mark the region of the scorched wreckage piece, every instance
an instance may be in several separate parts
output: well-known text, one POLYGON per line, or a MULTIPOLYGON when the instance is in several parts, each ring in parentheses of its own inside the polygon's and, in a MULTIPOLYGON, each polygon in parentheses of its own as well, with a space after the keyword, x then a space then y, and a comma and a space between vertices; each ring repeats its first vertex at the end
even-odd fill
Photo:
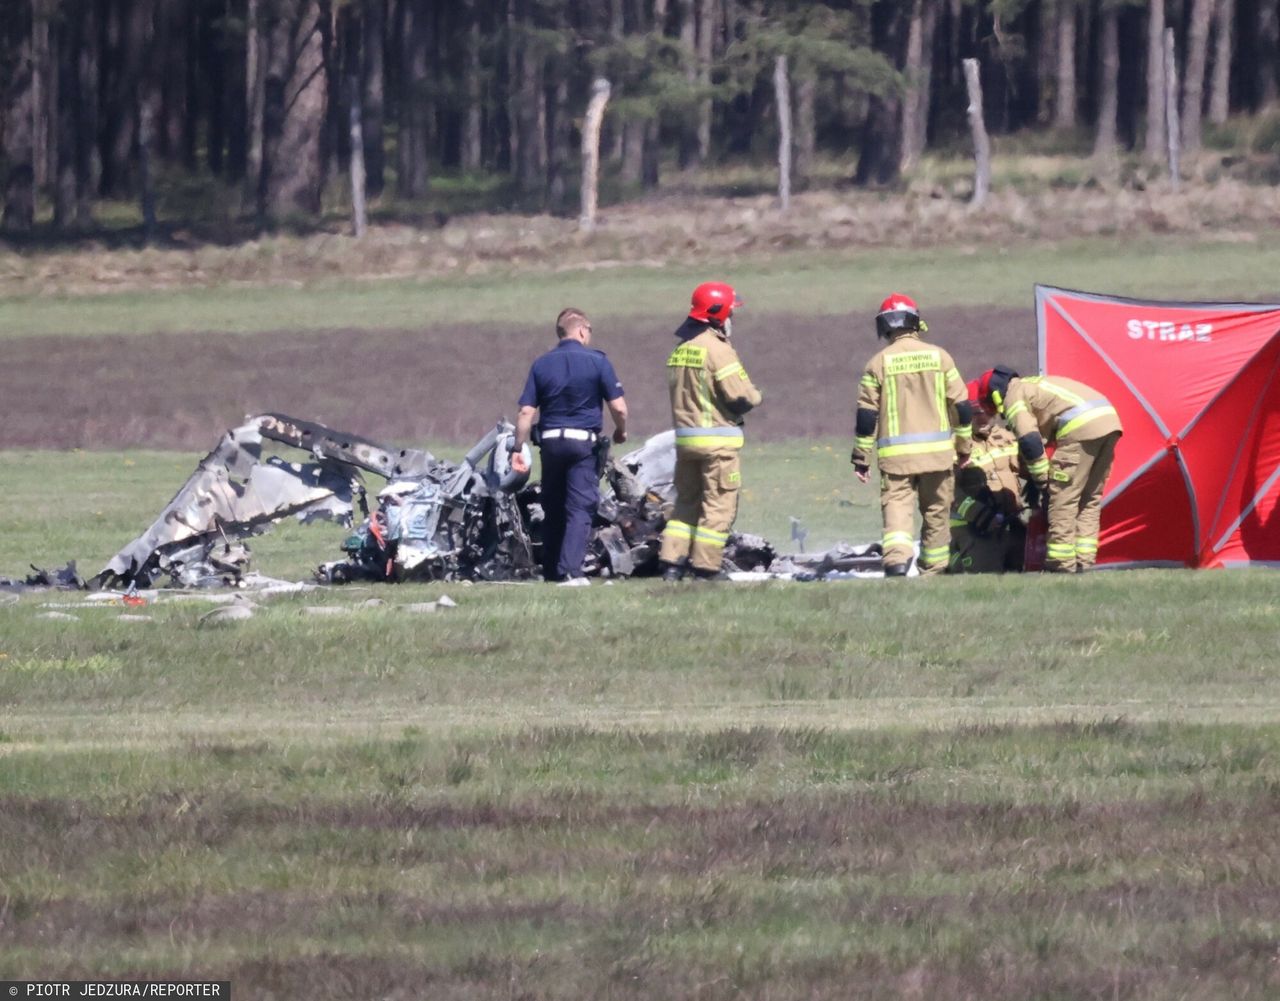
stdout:
MULTIPOLYGON (((147 530, 117 554, 90 583, 91 587, 239 586, 249 567, 250 552, 242 541, 291 516, 305 522, 324 518, 351 526, 358 508, 361 520, 342 546, 347 558, 320 566, 315 575, 324 584, 359 580, 535 580, 542 515, 538 488, 512 469, 510 450, 515 428, 502 419, 455 464, 422 450, 389 448, 364 438, 279 414, 265 414, 227 432, 147 530), (306 462, 261 455, 267 441, 306 453, 306 462), (364 476, 367 472, 387 480, 371 510, 364 476)), ((674 438, 668 431, 623 458, 601 462, 605 483, 585 568, 589 575, 625 576, 655 574, 660 533, 673 498, 674 438)), ((775 558, 773 547, 756 536, 734 536, 725 555, 736 569, 764 571, 775 558)))

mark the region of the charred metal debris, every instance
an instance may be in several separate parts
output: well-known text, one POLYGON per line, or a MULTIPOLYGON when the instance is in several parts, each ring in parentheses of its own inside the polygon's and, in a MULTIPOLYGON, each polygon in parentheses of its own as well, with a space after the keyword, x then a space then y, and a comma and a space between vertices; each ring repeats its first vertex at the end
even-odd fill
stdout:
MULTIPOLYGON (((319 566, 314 573, 319 583, 338 584, 354 581, 514 581, 539 579, 542 514, 539 487, 512 469, 510 451, 515 427, 502 419, 455 464, 423 450, 393 448, 316 423, 264 413, 227 432, 146 530, 127 545, 87 585, 94 589, 244 586, 252 555, 246 541, 285 519, 333 521, 352 530, 340 547, 345 557, 319 566), (366 480, 371 476, 385 482, 375 491, 366 480), (263 451, 301 453, 292 459, 263 451)), ((601 497, 584 571, 589 576, 623 577, 656 575, 661 532, 674 500, 675 435, 667 431, 622 458, 603 456, 601 497)), ((841 547, 820 554, 779 557, 772 544, 758 536, 734 533, 725 551, 725 569, 747 576, 815 577, 837 575, 879 575, 879 546, 841 547)), ((74 586, 80 582, 72 564, 69 571, 40 573, 39 585, 74 586)))

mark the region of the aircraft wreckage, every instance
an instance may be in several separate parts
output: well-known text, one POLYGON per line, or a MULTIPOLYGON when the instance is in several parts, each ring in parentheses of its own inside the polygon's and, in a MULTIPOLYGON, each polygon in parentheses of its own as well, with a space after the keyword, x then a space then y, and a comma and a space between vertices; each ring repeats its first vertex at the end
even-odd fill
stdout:
MULTIPOLYGON (((122 549, 88 585, 92 588, 243 586, 252 555, 244 540, 287 518, 334 521, 352 530, 341 547, 346 557, 318 567, 315 578, 322 583, 424 580, 518 581, 539 579, 542 512, 538 487, 511 467, 514 426, 502 419, 455 464, 423 450, 393 448, 316 423, 264 413, 227 432, 145 532, 122 549), (373 494, 365 479, 369 474, 387 482, 373 494), (276 454, 282 447, 306 454, 294 461, 276 454)), ((584 569, 588 576, 631 577, 657 574, 661 531, 674 500, 675 436, 667 431, 627 455, 603 461, 601 498, 584 569)), ((801 577, 872 575, 881 570, 879 546, 840 546, 821 554, 779 557, 772 545, 758 536, 734 533, 725 551, 725 569, 745 575, 801 577)))

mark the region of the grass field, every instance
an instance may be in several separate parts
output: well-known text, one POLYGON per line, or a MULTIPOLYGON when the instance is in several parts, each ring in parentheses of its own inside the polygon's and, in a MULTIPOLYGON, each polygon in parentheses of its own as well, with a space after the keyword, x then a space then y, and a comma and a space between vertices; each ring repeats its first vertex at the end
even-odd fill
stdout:
MULTIPOLYGON (((517 275, 507 269, 481 277, 446 276, 427 280, 362 281, 315 278, 262 287, 249 282, 232 291, 219 287, 69 296, 27 295, 8 297, 0 311, 0 339, 33 335, 220 331, 250 333, 289 329, 412 328, 459 322, 545 323, 569 302, 602 319, 668 314, 687 301, 694 268, 684 265, 555 268, 541 260, 517 275)), ((892 290, 907 288, 922 303, 955 306, 1030 306, 1035 282, 1135 296, 1260 299, 1280 294, 1280 243, 1268 235, 1244 242, 1204 242, 1183 237, 1079 240, 1002 247, 990 245, 882 248, 871 251, 772 255, 707 255, 700 268, 733 281, 755 312, 799 315, 840 312, 863 315, 892 290)), ((344 244, 347 254, 358 255, 357 246, 344 244)))
MULTIPOLYGON (((72 622, 37 617, 78 595, 29 596, 0 610, 0 977, 207 976, 233 980, 237 997, 630 998, 1240 998, 1276 994, 1280 871, 1273 832, 1280 817, 1280 670, 1275 657, 1280 578, 1268 573, 1143 572, 1065 580, 1031 578, 675 588, 640 581, 569 592, 536 585, 375 587, 274 599, 246 623, 205 626, 206 602, 159 601, 145 624, 119 620, 120 607, 66 608, 72 622), (445 592, 459 608, 416 616, 397 607, 445 592), (345 608, 338 616, 307 615, 314 604, 345 608)), ((89 569, 135 533, 190 469, 190 455, 5 452, 0 567, 81 554, 89 569)), ((799 510, 817 536, 875 531, 870 496, 853 492, 839 455, 773 445, 747 455, 758 491, 744 502, 742 526, 778 535, 787 514, 799 510)), ((292 575, 332 553, 338 529, 291 527, 256 546, 264 570, 292 575)))
MULTIPOLYGON (((367 586, 267 599, 248 622, 208 624, 209 602, 162 596, 137 623, 76 593, 29 594, 0 606, 0 979, 110 976, 230 978, 236 998, 629 999, 1234 999, 1280 997, 1280 656, 1280 578, 1271 572, 1138 572, 1063 579, 1034 577, 671 587, 642 580, 568 591, 540 585, 367 586), (445 593, 459 606, 422 615, 402 608, 445 593)), ((272 403, 283 379, 318 380, 279 405, 324 409, 341 393, 374 400, 365 434, 414 440, 390 410, 460 408, 457 385, 486 398, 508 390, 501 347, 515 327, 471 331, 488 352, 481 388, 432 348, 430 393, 406 378, 415 357, 394 337, 359 339, 371 327, 415 329, 443 322, 528 324, 573 301, 640 338, 688 294, 689 272, 671 266, 554 273, 546 260, 522 276, 367 283, 337 281, 92 296, 9 296, 0 303, 0 386, 28 412, 19 442, 139 443, 171 419, 211 448, 221 411, 182 410, 181 391, 151 402, 156 379, 182 386, 213 372, 247 373, 233 406, 272 403), (321 385, 306 334, 339 327, 369 353, 321 385), (200 331, 255 333, 286 329, 267 372, 222 339, 183 336, 200 331), (159 334, 90 341, 39 335, 159 334), (205 347, 198 367, 183 353, 185 341, 205 347)), ((1010 306, 1029 307, 1032 281, 1172 297, 1247 298, 1275 295, 1280 247, 1268 236, 1244 244, 1147 237, 1108 241, 722 259, 762 319, 744 346, 775 407, 808 409, 824 437, 754 436, 746 453, 740 527, 787 545, 791 515, 808 526, 810 547, 877 536, 875 490, 852 482, 842 437, 855 359, 870 353, 870 334, 846 346, 831 312, 861 316, 893 286, 954 311, 957 351, 1010 351, 1027 338, 1010 306), (1011 329, 983 333, 981 315, 1004 315, 1011 329)), ((147 525, 194 467, 192 451, 0 451, 0 574, 77 559, 87 575, 147 525)), ((337 553, 341 528, 286 526, 252 543, 258 568, 297 579, 337 553)), ((418 433, 450 458, 472 434, 465 426, 418 433)), ((648 341, 634 348, 636 401, 649 400, 648 341)))

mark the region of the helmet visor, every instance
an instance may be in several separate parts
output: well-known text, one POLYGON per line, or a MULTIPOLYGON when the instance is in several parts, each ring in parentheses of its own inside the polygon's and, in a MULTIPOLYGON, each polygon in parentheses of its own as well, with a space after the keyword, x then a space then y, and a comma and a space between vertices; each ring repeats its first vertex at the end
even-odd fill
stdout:
POLYGON ((876 328, 878 336, 887 337, 891 332, 905 330, 918 330, 919 320, 918 314, 905 310, 893 310, 876 314, 876 328))

